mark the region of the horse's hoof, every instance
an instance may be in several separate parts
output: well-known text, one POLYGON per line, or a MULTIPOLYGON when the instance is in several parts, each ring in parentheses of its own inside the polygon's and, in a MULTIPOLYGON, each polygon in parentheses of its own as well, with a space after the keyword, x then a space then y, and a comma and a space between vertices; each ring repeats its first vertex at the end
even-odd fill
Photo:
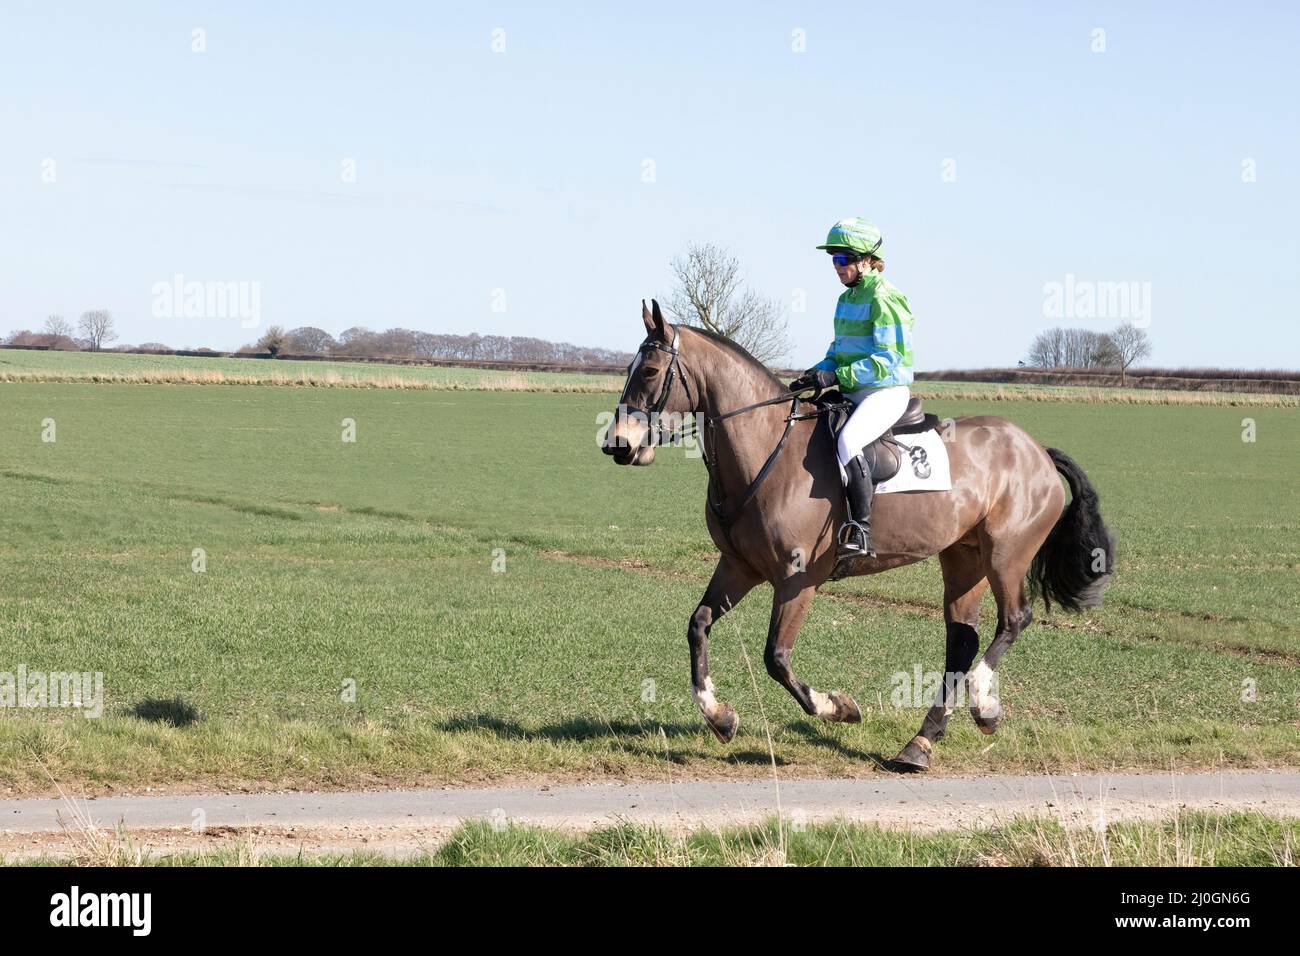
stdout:
POLYGON ((724 704, 719 707, 717 714, 712 718, 707 719, 707 722, 721 743, 729 744, 734 737, 738 727, 739 719, 734 709, 729 705, 724 704))
POLYGON ((971 708, 971 715, 976 725, 981 732, 987 735, 992 735, 998 730, 1001 714, 1000 706, 996 702, 991 705, 987 705, 983 708, 971 708))
POLYGON ((932 746, 928 740, 918 735, 909 742, 890 763, 891 768, 904 772, 916 772, 925 771, 929 769, 932 746))
POLYGON ((862 719, 860 708, 853 698, 841 691, 833 691, 829 694, 829 698, 836 708, 836 713, 831 719, 836 722, 855 723, 860 723, 862 719))
POLYGON ((986 718, 975 716, 974 719, 977 727, 983 734, 990 735, 994 734, 998 730, 999 722, 999 718, 986 718))

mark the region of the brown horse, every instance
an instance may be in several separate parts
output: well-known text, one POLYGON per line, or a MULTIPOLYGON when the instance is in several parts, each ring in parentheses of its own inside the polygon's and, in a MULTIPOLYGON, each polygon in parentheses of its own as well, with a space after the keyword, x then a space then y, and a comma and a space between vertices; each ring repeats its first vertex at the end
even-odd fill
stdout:
POLYGON ((1028 574, 1033 592, 1072 611, 1098 604, 1113 569, 1114 539, 1101 520, 1097 496, 1082 469, 1063 453, 1042 447, 1017 426, 998 418, 982 416, 953 419, 943 426, 952 474, 952 490, 878 495, 872 511, 877 557, 860 557, 836 569, 835 531, 845 519, 846 505, 831 432, 815 417, 793 418, 798 401, 769 370, 733 342, 700 330, 667 324, 657 303, 642 312, 647 335, 629 369, 627 383, 602 448, 620 464, 649 465, 662 438, 661 416, 693 412, 705 419, 700 436, 710 479, 706 521, 721 558, 688 627, 693 695, 710 727, 724 744, 732 740, 739 722, 733 707, 718 700, 708 664, 708 635, 713 624, 762 580, 774 586, 774 598, 764 659, 768 673, 790 692, 806 713, 830 721, 859 722, 862 714, 853 698, 840 691, 823 694, 800 680, 791 669, 791 652, 816 590, 833 576, 875 574, 938 555, 944 578, 944 613, 947 629, 945 680, 920 729, 891 764, 898 769, 927 769, 934 743, 943 737, 963 679, 976 725, 987 734, 997 730, 1001 706, 990 688, 999 659, 1032 619, 1024 584, 1028 574), (996 633, 975 670, 980 599, 991 585, 998 610, 996 633), (1066 510, 1059 472, 1069 484, 1073 500, 1066 510))

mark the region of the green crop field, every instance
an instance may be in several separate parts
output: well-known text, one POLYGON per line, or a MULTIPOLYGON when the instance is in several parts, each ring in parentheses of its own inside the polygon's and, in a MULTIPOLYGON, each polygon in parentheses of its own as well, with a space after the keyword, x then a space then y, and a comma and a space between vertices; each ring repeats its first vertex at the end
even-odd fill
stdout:
MULTIPOLYGON (((795 670, 817 687, 851 692, 865 710, 861 725, 828 725, 806 717, 761 668, 770 592, 759 588, 713 631, 713 677, 741 715, 740 735, 726 748, 707 731, 690 698, 684 628, 715 560, 703 521, 704 466, 667 448, 651 468, 618 468, 597 451, 597 417, 615 396, 548 392, 13 382, 0 384, 0 672, 103 672, 105 711, 97 720, 63 709, 0 708, 0 784, 13 794, 78 788, 339 786, 559 778, 759 775, 775 761, 791 773, 853 775, 872 772, 916 731, 922 711, 893 703, 894 675, 943 669, 943 634, 936 563, 826 586, 795 649, 795 670), (355 421, 356 442, 342 441, 345 418, 355 421)), ((1119 543, 1119 570, 1104 607, 1084 617, 1039 614, 1000 667, 1004 727, 988 739, 960 712, 936 752, 935 773, 1300 765, 1300 545, 1300 424, 1294 409, 960 399, 930 400, 939 415, 1002 414, 1075 457, 1094 480, 1119 543)))

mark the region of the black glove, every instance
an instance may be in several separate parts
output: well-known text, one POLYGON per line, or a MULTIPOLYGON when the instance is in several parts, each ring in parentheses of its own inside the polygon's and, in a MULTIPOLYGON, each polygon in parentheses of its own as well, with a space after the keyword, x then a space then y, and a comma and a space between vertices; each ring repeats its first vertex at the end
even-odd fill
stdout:
POLYGON ((822 369, 813 368, 804 372, 801 377, 790 383, 789 387, 792 392, 797 393, 813 389, 819 394, 824 391, 838 386, 838 379, 835 372, 822 369))

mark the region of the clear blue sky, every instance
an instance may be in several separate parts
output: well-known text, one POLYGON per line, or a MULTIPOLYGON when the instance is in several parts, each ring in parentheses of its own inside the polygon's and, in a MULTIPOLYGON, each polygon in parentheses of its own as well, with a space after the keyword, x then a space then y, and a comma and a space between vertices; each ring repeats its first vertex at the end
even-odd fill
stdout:
POLYGON ((1012 364, 1044 327, 1044 284, 1075 280, 1149 283, 1153 365, 1298 367, 1300 121, 1297 116, 1299 17, 1295 3, 853 4, 696 3, 620 4, 617 13, 564 4, 310 3, 5 3, 0 14, 0 333, 103 306, 115 314, 122 341, 234 347, 257 336, 233 318, 153 318, 152 286, 172 278, 260 282, 262 324, 383 327, 525 335, 631 350, 640 339, 639 300, 669 289, 668 260, 692 240, 729 246, 758 290, 787 302, 803 288, 808 311, 792 314, 793 366, 812 364, 828 344, 838 283, 816 243, 838 217, 865 214, 884 230, 889 277, 912 301, 919 368, 1012 364), (191 52, 193 29, 206 31, 206 53, 191 52), (342 163, 356 160, 356 183, 342 181, 342 163), (805 30, 806 52, 793 52, 793 30, 805 30), (943 182, 944 160, 955 160, 956 182, 943 182), (1092 52, 1096 28, 1105 30, 1105 53, 1092 52), (655 182, 643 182, 643 160, 655 161, 655 182), (491 50, 496 28, 504 29, 505 53, 491 50), (494 311, 493 289, 505 289, 505 311, 494 311), (1253 161, 1256 182, 1242 182, 1244 161, 1253 161))

